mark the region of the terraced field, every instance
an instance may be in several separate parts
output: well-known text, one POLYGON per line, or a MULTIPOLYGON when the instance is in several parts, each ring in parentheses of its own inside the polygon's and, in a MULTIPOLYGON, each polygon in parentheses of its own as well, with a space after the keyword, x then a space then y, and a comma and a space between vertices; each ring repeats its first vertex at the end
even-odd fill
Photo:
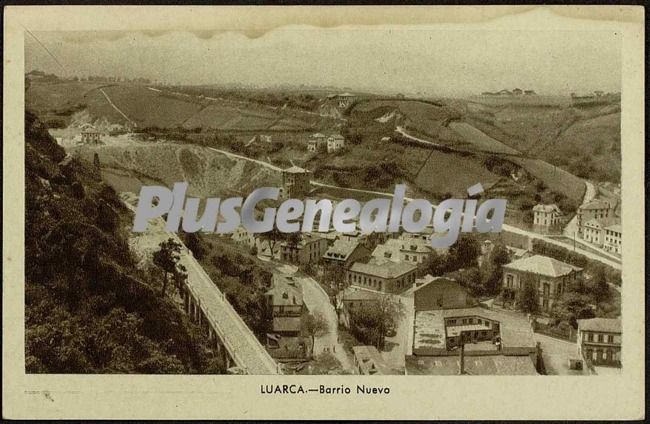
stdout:
MULTIPOLYGON (((162 93, 150 90, 143 86, 121 85, 115 85, 102 88, 112 102, 140 127, 174 128, 180 126, 188 119, 200 111, 203 107, 202 103, 178 96, 169 96, 162 93)), ((89 94, 88 108, 91 115, 97 117, 108 116, 119 121, 125 120, 121 115, 118 119, 115 112, 111 112, 112 107, 98 89, 89 94)))

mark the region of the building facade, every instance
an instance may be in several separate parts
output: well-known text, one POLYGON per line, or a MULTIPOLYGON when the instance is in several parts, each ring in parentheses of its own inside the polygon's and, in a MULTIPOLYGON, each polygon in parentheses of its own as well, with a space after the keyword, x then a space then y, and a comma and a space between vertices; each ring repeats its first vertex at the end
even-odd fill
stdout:
POLYGON ((337 151, 344 147, 344 137, 340 135, 336 134, 338 135, 333 135, 328 137, 327 140, 327 152, 330 153, 337 151))
POLYGON ((313 263, 317 263, 328 248, 328 243, 326 239, 314 234, 301 234, 301 240, 296 244, 292 244, 285 242, 281 243, 281 259, 286 262, 303 265, 313 263))
POLYGON ((367 259, 370 255, 370 251, 363 245, 356 241, 349 241, 341 239, 337 239, 333 243, 327 250, 322 257, 325 263, 342 267, 345 269, 349 268, 354 262, 367 259))
POLYGON ((310 171, 296 166, 293 166, 282 171, 282 189, 281 198, 303 198, 310 192, 310 171))
POLYGON ((310 136, 307 145, 307 150, 314 153, 320 152, 328 150, 328 141, 326 136, 320 133, 317 133, 310 136))
POLYGON ((556 232, 561 228, 563 215, 557 205, 553 204, 539 204, 533 207, 533 221, 534 229, 539 232, 546 233, 556 232))
POLYGON ((577 345, 579 355, 585 360, 594 365, 621 366, 621 345, 622 339, 621 322, 620 318, 613 319, 601 318, 588 319, 578 320, 578 330, 577 345))
POLYGON ((270 355, 277 360, 294 360, 307 358, 310 348, 310 339, 303 332, 303 320, 308 311, 303 299, 302 286, 291 277, 280 274, 273 274, 272 287, 264 294, 271 320, 271 329, 266 335, 266 348, 270 355))
POLYGON ((347 270, 346 277, 346 281, 350 285, 383 293, 399 293, 405 291, 415 283, 416 267, 410 264, 398 262, 379 262, 371 260, 368 263, 356 262, 347 270))
POLYGON ((569 286, 576 282, 577 278, 582 277, 582 269, 546 256, 536 255, 517 260, 503 266, 503 274, 502 291, 504 299, 515 301, 525 284, 532 284, 537 291, 539 306, 542 311, 549 311, 559 296, 566 291, 569 286))
POLYGON ((613 224, 615 225, 608 226, 604 228, 604 249, 610 252, 618 254, 622 254, 622 228, 620 224, 613 224))
POLYGON ((101 133, 92 126, 88 125, 83 128, 81 132, 81 139, 82 143, 87 144, 99 144, 101 141, 101 133))
POLYGON ((416 279, 416 287, 413 292, 414 300, 415 311, 417 311, 458 308, 467 308, 475 305, 476 303, 468 293, 467 290, 456 281, 452 279, 441 277, 432 277, 428 275, 421 279, 416 279), (422 280, 422 284, 417 284, 422 280))
POLYGON ((593 219, 605 219, 613 216, 613 212, 608 202, 600 200, 594 200, 578 207, 577 216, 578 233, 582 236, 585 223, 593 219))

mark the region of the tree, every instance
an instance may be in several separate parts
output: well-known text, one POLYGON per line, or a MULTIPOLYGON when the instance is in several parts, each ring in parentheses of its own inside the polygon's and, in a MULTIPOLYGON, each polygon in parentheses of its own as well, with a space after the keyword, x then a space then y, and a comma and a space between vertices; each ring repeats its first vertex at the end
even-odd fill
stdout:
POLYGON ((447 262, 446 271, 451 271, 467 267, 476 266, 478 262, 478 257, 480 254, 480 246, 476 238, 464 232, 459 239, 449 249, 447 257, 447 262))
POLYGON ((327 264, 324 268, 322 277, 321 278, 321 282, 327 285, 331 285, 332 282, 338 289, 345 281, 345 269, 341 266, 337 265, 327 264))
POLYGON ((307 333, 311 338, 311 350, 310 356, 313 356, 315 339, 316 336, 321 337, 327 334, 329 330, 329 327, 325 317, 319 312, 315 312, 317 313, 307 315, 305 322, 305 329, 307 333))
POLYGON ((460 284, 468 289, 473 296, 480 296, 485 294, 485 290, 481 273, 477 267, 471 267, 473 268, 465 269, 463 272, 459 273, 458 280, 460 284))
POLYGON ((278 242, 287 241, 291 243, 298 243, 300 240, 296 241, 296 237, 300 237, 299 233, 285 233, 281 232, 278 228, 274 226, 272 230, 267 232, 262 233, 261 232, 259 236, 262 240, 267 242, 269 249, 271 253, 271 257, 275 257, 275 248, 278 242))
POLYGON ((537 311, 539 306, 538 299, 538 293, 535 282, 530 278, 522 278, 522 287, 519 293, 518 304, 520 309, 524 312, 529 313, 533 313, 537 311))
POLYGON ((591 280, 591 290, 597 301, 601 301, 606 300, 610 293, 609 290, 609 286, 607 280, 606 272, 603 266, 597 266, 593 272, 594 274, 591 280))
POLYGON ((509 255, 506 247, 502 244, 497 244, 493 249, 489 256, 488 260, 484 261, 481 267, 483 284, 484 290, 486 294, 495 294, 498 292, 503 276, 503 272, 502 267, 509 262, 509 255))
POLYGON ((203 247, 201 238, 199 234, 195 233, 184 233, 185 235, 184 240, 187 247, 192 253, 197 260, 201 260, 205 255, 205 248, 203 247))
POLYGON ((352 330, 359 339, 364 343, 373 345, 379 349, 383 348, 386 336, 389 331, 394 328, 405 313, 404 306, 401 302, 397 302, 389 295, 383 295, 377 299, 377 302, 372 302, 365 304, 361 307, 352 311, 351 318, 352 330))
POLYGON ((445 256, 439 254, 435 251, 431 251, 420 270, 421 275, 429 274, 433 276, 439 276, 443 274, 445 270, 446 259, 445 256))
POLYGON ((161 296, 164 296, 168 282, 168 274, 179 272, 177 267, 180 257, 181 245, 171 237, 169 239, 160 243, 158 251, 154 252, 153 257, 153 261, 163 272, 164 277, 163 284, 161 291, 161 296))
POLYGON ((577 328, 577 320, 582 319, 593 318, 595 315, 593 310, 589 304, 589 296, 574 292, 568 292, 563 294, 561 298, 554 304, 551 314, 558 323, 564 322, 568 322, 573 328, 577 328))

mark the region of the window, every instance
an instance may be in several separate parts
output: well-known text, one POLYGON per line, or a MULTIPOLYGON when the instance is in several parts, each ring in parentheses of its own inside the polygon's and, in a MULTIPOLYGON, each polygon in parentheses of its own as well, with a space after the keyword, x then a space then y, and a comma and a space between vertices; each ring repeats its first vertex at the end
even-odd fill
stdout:
POLYGON ((593 333, 588 333, 587 339, 589 342, 593 342, 593 333))
POLYGON ((612 335, 608 335, 607 340, 608 343, 613 343, 614 341, 614 336, 612 335))
POLYGON ((604 341, 604 335, 602 334, 598 334, 598 342, 601 343, 604 341))

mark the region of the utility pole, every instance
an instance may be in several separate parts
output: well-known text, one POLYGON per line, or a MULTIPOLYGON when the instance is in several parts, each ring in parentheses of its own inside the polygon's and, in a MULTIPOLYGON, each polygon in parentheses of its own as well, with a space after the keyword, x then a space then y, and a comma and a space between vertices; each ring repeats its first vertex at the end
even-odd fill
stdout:
POLYGON ((459 370, 459 375, 463 375, 467 373, 465 373, 464 354, 464 341, 462 338, 462 332, 460 336, 461 339, 459 353, 460 356, 459 361, 460 365, 459 370))

